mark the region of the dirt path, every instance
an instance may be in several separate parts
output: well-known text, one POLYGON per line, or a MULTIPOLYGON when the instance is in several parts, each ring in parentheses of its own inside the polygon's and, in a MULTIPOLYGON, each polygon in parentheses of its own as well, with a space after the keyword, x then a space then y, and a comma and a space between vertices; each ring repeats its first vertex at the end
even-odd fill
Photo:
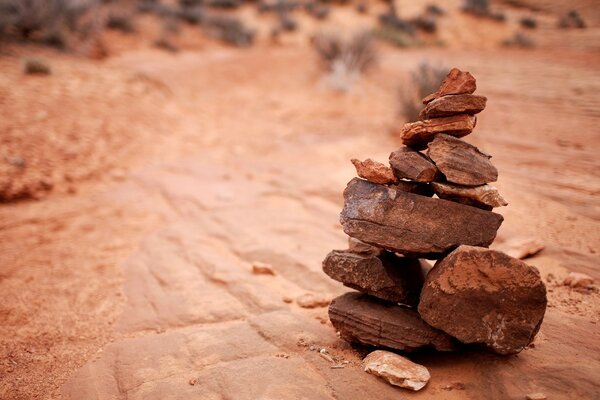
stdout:
POLYGON ((360 353, 339 340, 327 319, 326 307, 309 310, 282 301, 308 292, 334 296, 346 290, 321 273, 320 262, 329 250, 346 246, 338 220, 343 188, 354 172, 348 158, 373 156, 384 161, 399 141, 387 132, 394 121, 396 86, 425 56, 425 51, 384 52, 381 65, 346 95, 335 94, 322 85, 307 48, 240 51, 218 50, 169 56, 158 53, 128 53, 109 62, 111 68, 145 76, 168 93, 160 109, 170 131, 154 143, 161 151, 114 179, 85 187, 77 194, 54 196, 42 202, 17 203, 0 208, 0 251, 9 256, 0 281, 6 300, 0 311, 7 324, 0 328, 2 351, 0 397, 16 399, 51 398, 90 399, 351 399, 364 392, 371 398, 501 399, 522 398, 529 392, 544 392, 551 398, 593 398, 600 395, 600 333, 600 294, 570 290, 557 284, 569 271, 583 271, 600 279, 598 264, 600 210, 597 148, 600 101, 597 68, 600 58, 564 58, 559 54, 512 52, 477 53, 426 52, 428 58, 470 70, 478 77, 479 91, 491 99, 470 141, 492 154, 500 173, 499 187, 509 202, 498 242, 514 236, 540 238, 547 249, 531 260, 548 280, 550 307, 534 347, 515 357, 501 358, 475 351, 451 355, 423 354, 416 358, 430 369, 433 379, 425 390, 416 394, 402 393, 360 370, 360 353), (272 264, 276 276, 257 276, 249 271, 253 260, 272 264), (343 369, 335 369, 313 349, 325 347, 336 359, 350 361, 343 369), (456 381, 465 384, 466 391, 444 389, 456 381))

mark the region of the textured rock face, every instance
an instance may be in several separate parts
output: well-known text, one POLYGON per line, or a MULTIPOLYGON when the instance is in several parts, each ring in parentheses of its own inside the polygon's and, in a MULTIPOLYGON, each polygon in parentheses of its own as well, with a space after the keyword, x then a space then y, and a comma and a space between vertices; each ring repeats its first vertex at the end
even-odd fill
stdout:
POLYGON ((344 192, 345 203, 340 218, 345 233, 364 242, 382 247, 402 254, 427 258, 436 258, 460 244, 466 244, 486 247, 492 243, 503 220, 501 215, 457 203, 413 194, 354 178, 349 183, 344 192))
POLYGON ((397 180, 390 167, 371 159, 366 159, 364 162, 357 159, 352 159, 351 161, 355 166, 358 176, 372 182, 382 184, 387 184, 396 182, 397 180))
POLYGON ((388 351, 376 350, 368 355, 363 361, 365 371, 382 378, 393 385, 417 391, 423 388, 428 382, 430 378, 430 372, 423 366, 415 363, 404 357, 388 351))
POLYGON ((481 343, 498 354, 516 354, 532 342, 542 323, 547 303, 545 287, 537 270, 518 260, 498 251, 468 246, 460 246, 442 260, 438 261, 427 277, 421 295, 419 313, 426 322, 465 343, 481 343))
POLYGON ((401 138, 404 145, 420 149, 426 148, 426 144, 434 139, 437 134, 443 133, 457 137, 462 137, 467 135, 472 132, 476 124, 476 117, 464 114, 448 117, 431 119, 405 124, 401 131, 401 138))
POLYGON ((391 153, 389 158, 389 162, 396 177, 400 179, 407 179, 419 182, 432 182, 438 177, 439 173, 435 165, 424 155, 419 152, 409 148, 403 147, 391 153))
POLYGON ((418 304, 420 292, 424 279, 423 269, 418 259, 399 257, 392 253, 386 252, 378 256, 361 255, 347 251, 334 250, 328 254, 323 263, 323 270, 327 275, 349 287, 385 300, 414 306, 418 304))
POLYGON ((461 94, 459 95, 449 95, 438 98, 432 101, 421 111, 420 115, 421 119, 425 119, 450 116, 458 114, 471 114, 471 115, 479 113, 485 109, 487 98, 483 96, 468 94, 461 94))
POLYGON ((366 255, 375 256, 380 255, 383 251, 382 249, 363 242, 357 239, 348 236, 348 251, 362 255, 366 255))
POLYGON ((455 183, 461 185, 476 186, 491 182, 496 182, 498 175, 498 171, 489 160, 492 157, 480 151, 477 147, 448 135, 441 134, 436 136, 434 140, 428 144, 428 149, 427 154, 436 166, 449 182, 455 183))
POLYGON ((434 191, 440 198, 478 207, 486 210, 490 210, 496 207, 505 206, 508 204, 495 187, 490 185, 472 186, 464 186, 447 183, 443 183, 433 182, 431 185, 434 191))
POLYGON ((468 72, 460 70, 456 68, 452 68, 437 91, 423 99, 423 103, 427 104, 439 97, 447 95, 468 94, 472 94, 476 89, 476 79, 468 72))
POLYGON ((432 197, 434 193, 432 188, 429 184, 425 183, 413 182, 409 181, 399 180, 398 182, 388 186, 391 188, 410 193, 418 194, 419 195, 428 197, 432 197))
POLYGON ((453 339, 446 334, 428 325, 422 320, 417 311, 390 303, 383 302, 367 295, 351 292, 334 299, 329 308, 329 317, 333 325, 344 340, 368 345, 385 347, 405 351, 412 351, 425 347, 432 347, 441 351, 452 351, 455 347, 453 339))

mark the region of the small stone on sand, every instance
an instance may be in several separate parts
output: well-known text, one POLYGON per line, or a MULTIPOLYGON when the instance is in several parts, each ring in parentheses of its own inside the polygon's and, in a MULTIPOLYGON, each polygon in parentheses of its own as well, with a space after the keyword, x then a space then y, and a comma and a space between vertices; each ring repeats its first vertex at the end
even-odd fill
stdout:
POLYGON ((256 274, 271 275, 275 275, 275 272, 270 264, 263 263, 263 262, 256 261, 252 263, 252 273, 256 274))
POLYGON ((423 388, 428 382, 430 378, 430 373, 424 366, 414 363, 406 358, 388 351, 376 350, 368 355, 363 361, 365 371, 382 378, 392 385, 417 391, 423 388))
POLYGON ((574 272, 570 272, 563 282, 563 285, 572 287, 573 288, 586 288, 594 283, 594 278, 586 274, 582 273, 574 272))
POLYGON ((368 158, 364 162, 357 159, 352 159, 351 161, 355 166, 358 176, 371 182, 381 184, 388 184, 397 182, 397 180, 393 173, 391 168, 388 166, 368 158))
POLYGON ((299 306, 303 308, 312 308, 325 307, 329 305, 331 301, 330 297, 317 294, 307 293, 300 296, 295 300, 299 306))
POLYGON ((527 395, 526 396, 526 400, 546 400, 547 398, 545 394, 541 393, 532 393, 527 395))

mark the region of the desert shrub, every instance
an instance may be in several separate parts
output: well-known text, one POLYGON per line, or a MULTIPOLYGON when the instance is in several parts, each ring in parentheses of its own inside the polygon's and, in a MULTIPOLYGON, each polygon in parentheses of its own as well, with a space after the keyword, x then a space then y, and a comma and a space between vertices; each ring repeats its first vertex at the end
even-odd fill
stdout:
POLYGON ((49 75, 51 72, 51 68, 49 64, 45 60, 38 58, 27 58, 23 60, 23 72, 26 74, 45 75, 49 75))
POLYGON ((336 68, 336 65, 343 65, 346 70, 350 72, 362 73, 376 62, 376 53, 371 33, 362 32, 355 35, 348 41, 344 41, 339 36, 332 34, 323 34, 317 35, 313 41, 313 45, 324 67, 331 72, 336 68))
POLYGON ((158 48, 169 52, 174 53, 179 51, 179 48, 172 43, 168 38, 164 37, 160 37, 160 38, 154 41, 153 45, 158 48))
POLYGON ((398 17, 393 10, 391 10, 385 13, 384 13, 379 16, 379 22, 381 26, 390 29, 396 30, 405 33, 409 35, 414 35, 415 31, 415 25, 410 21, 405 20, 398 17))
POLYGON ((480 17, 489 18, 499 22, 504 22, 506 18, 505 14, 497 11, 495 12, 491 9, 489 0, 464 0, 464 4, 462 8, 462 11, 469 14, 480 17))
POLYGON ((503 46, 510 47, 531 48, 535 46, 534 41, 525 34, 521 32, 517 32, 513 37, 502 42, 503 46))
POLYGON ((292 31, 296 31, 298 27, 298 25, 297 21, 285 13, 284 15, 281 15, 279 24, 282 30, 285 31, 291 32, 292 31))
POLYGON ((233 9, 238 8, 241 4, 240 0, 210 0, 206 2, 207 7, 208 6, 214 8, 229 9, 233 9))
POLYGON ((111 12, 108 16, 106 22, 106 27, 109 29, 116 30, 125 33, 132 33, 136 30, 131 18, 131 16, 125 13, 111 12))
POLYGON ((364 1, 359 1, 355 7, 357 12, 361 14, 366 14, 368 11, 368 7, 366 2, 364 1))
POLYGON ((193 6, 189 7, 185 7, 180 10, 177 14, 180 19, 190 24, 200 24, 204 21, 206 14, 202 6, 193 6))
POLYGON ((240 19, 230 16, 217 15, 206 18, 204 25, 209 34, 227 43, 237 47, 247 47, 253 44, 254 38, 254 31, 250 30, 240 19))
POLYGON ((577 28, 581 29, 586 28, 585 22, 578 12, 575 10, 571 10, 560 19, 558 25, 561 28, 577 28))
POLYGON ((321 20, 327 19, 328 15, 329 17, 330 10, 329 6, 318 2, 310 1, 305 4, 305 11, 310 15, 316 19, 321 20))
POLYGON ((423 31, 429 33, 435 33, 437 30, 437 22, 434 16, 427 15, 422 15, 412 19, 411 23, 415 28, 423 31))
POLYGON ((537 28, 537 20, 532 17, 524 17, 520 19, 520 25, 524 28, 529 29, 533 29, 537 28))
POLYGON ((399 92, 400 107, 399 114, 403 116, 406 120, 410 122, 418 120, 420 111, 423 108, 422 99, 438 89, 449 70, 446 66, 435 66, 427 62, 422 62, 411 74, 411 79, 410 84, 402 88, 399 92))
POLYGON ((430 15, 437 16, 442 16, 446 14, 446 11, 439 6, 435 4, 430 4, 425 8, 425 13, 430 15))

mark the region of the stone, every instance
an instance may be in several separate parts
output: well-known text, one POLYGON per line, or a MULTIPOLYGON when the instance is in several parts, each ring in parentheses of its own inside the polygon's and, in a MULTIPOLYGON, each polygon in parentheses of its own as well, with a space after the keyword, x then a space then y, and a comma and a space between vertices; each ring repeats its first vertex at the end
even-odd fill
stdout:
POLYGON ((421 258, 438 258, 461 244, 466 244, 487 247, 492 243, 503 220, 501 215, 491 212, 445 200, 431 198, 402 191, 354 178, 348 184, 344 192, 344 207, 340 216, 340 221, 346 234, 367 243, 409 256, 421 258))
POLYGON ((368 158, 364 162, 357 159, 352 159, 351 161, 355 166, 358 176, 374 183, 385 184, 395 183, 397 180, 390 167, 368 158))
POLYGON ((296 298, 296 302, 300 307, 305 308, 316 308, 325 307, 330 304, 331 300, 328 296, 317 294, 310 293, 306 293, 296 298))
POLYGON ((467 135, 472 132, 476 124, 476 117, 471 115, 463 114, 448 117, 429 119, 405 124, 400 133, 403 144, 418 149, 424 149, 428 143, 434 139, 439 134, 447 134, 456 137, 462 137, 467 135))
POLYGON ((501 251, 512 257, 520 259, 525 259, 534 256, 543 250, 545 247, 543 243, 540 239, 528 237, 514 237, 496 246, 496 250, 501 251))
POLYGON ((427 105, 420 113, 421 119, 444 117, 460 114, 468 114, 472 115, 477 114, 484 110, 486 106, 487 98, 484 96, 469 94, 460 94, 458 95, 450 95, 439 97, 427 104, 427 105))
POLYGON ((432 197, 434 193, 430 185, 426 183, 415 182, 404 180, 400 180, 396 183, 388 186, 389 187, 398 190, 410 193, 418 194, 419 195, 428 197, 432 197))
POLYGON ((460 246, 446 257, 438 261, 426 277, 418 310, 423 319, 430 325, 443 331, 464 343, 479 343, 496 353, 505 355, 518 353, 532 342, 541 325, 547 305, 546 289, 537 269, 498 251, 469 246, 460 246))
POLYGON ((455 342, 450 336, 426 324, 421 318, 416 310, 380 300, 367 295, 355 292, 350 292, 335 298, 331 303, 329 309, 329 318, 335 328, 339 333, 341 338, 349 342, 372 346, 379 346, 402 351, 410 352, 423 348, 433 348, 440 351, 451 351, 455 349, 455 342))
POLYGON ((275 275, 275 272, 270 264, 263 263, 263 262, 256 261, 252 263, 252 273, 255 274, 271 275, 275 275))
POLYGON ((570 272, 563 282, 563 285, 568 286, 575 288, 586 288, 590 286, 594 283, 594 278, 586 274, 582 273, 574 272, 570 272))
POLYGON ((474 206, 486 210, 490 210, 496 207, 509 205, 494 186, 488 184, 477 186, 462 186, 449 183, 433 182, 430 184, 435 193, 439 198, 457 202, 463 204, 474 206))
POLYGON ((384 379, 392 385, 417 391, 425 387, 431 377, 429 372, 426 367, 415 363, 406 358, 392 352, 380 350, 372 351, 363 361, 364 371, 375 375, 384 379))
POLYGON ((417 306, 422 285, 424 280, 423 267, 418 259, 401 257, 389 252, 384 252, 378 256, 364 255, 341 250, 334 250, 328 254, 323 262, 323 270, 329 277, 342 283, 346 286, 382 299, 412 306, 417 306))
POLYGON ((546 400, 547 398, 548 397, 544 394, 539 392, 535 393, 531 393, 527 395, 526 396, 526 400, 546 400))
POLYGON ((423 182, 432 182, 439 176, 439 172, 437 168, 424 154, 407 147, 403 147, 390 154, 389 161, 394 175, 399 179, 408 179, 412 181, 423 182))
POLYGON ((364 255, 379 256, 383 251, 383 249, 366 243, 352 237, 348 237, 348 251, 359 254, 364 255))
POLYGON ((436 136, 432 142, 428 144, 427 154, 442 174, 446 177, 447 181, 461 185, 473 186, 477 186, 496 181, 498 176, 498 172, 489 159, 492 157, 480 151, 477 147, 449 135, 441 134, 436 136))
POLYGON ((476 79, 468 72, 459 70, 458 68, 452 68, 447 75, 438 90, 434 93, 429 95, 423 99, 423 104, 427 104, 439 97, 448 95, 471 94, 475 92, 476 88, 476 79))

